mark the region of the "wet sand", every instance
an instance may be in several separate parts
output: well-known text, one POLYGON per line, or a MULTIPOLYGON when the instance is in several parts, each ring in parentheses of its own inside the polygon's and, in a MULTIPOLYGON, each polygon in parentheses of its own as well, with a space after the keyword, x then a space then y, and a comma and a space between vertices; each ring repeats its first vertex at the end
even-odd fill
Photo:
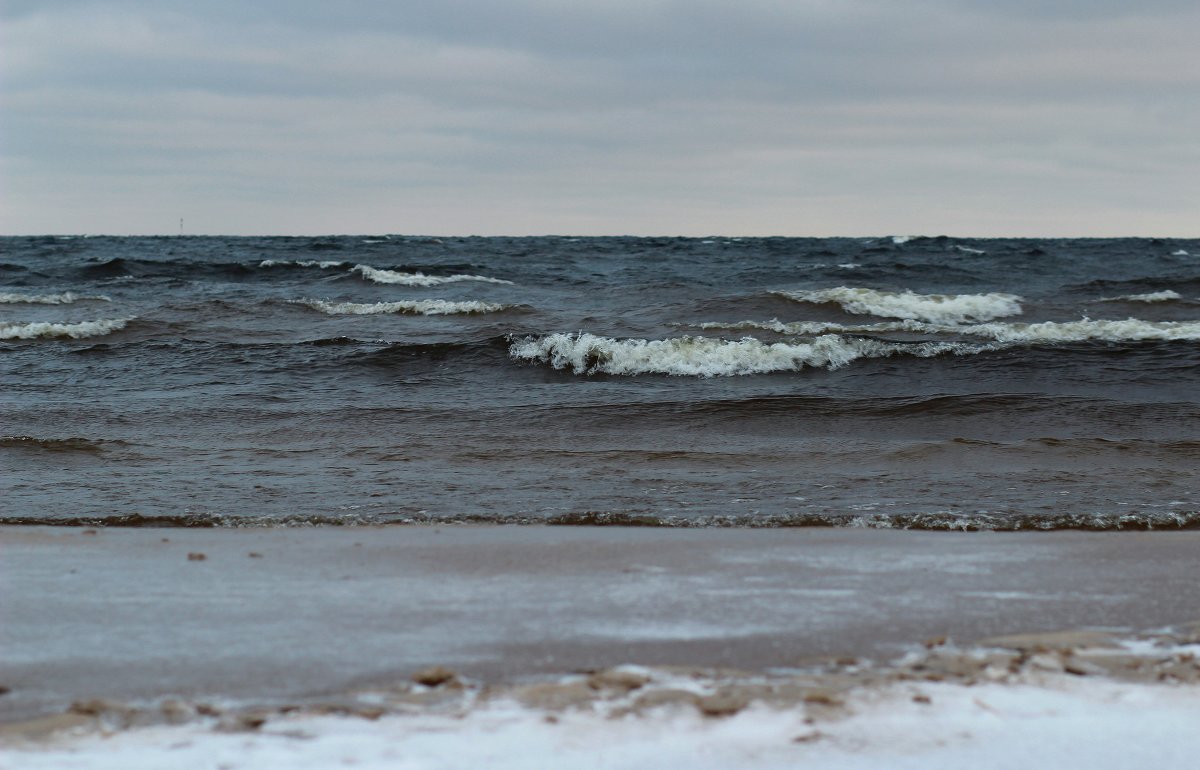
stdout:
POLYGON ((1145 629, 1200 620, 1200 597, 1192 590, 1200 556, 1200 532, 1108 533, 938 533, 871 530, 679 530, 606 528, 430 527, 217 530, 0 528, 0 688, 0 721, 10 722, 61 711, 74 701, 98 697, 131 701, 169 696, 260 702, 322 697, 354 688, 407 680, 413 671, 440 664, 476 681, 496 683, 624 664, 727 667, 750 671, 798 667, 830 655, 890 659, 935 636, 966 643, 999 635, 1076 628, 1145 629))

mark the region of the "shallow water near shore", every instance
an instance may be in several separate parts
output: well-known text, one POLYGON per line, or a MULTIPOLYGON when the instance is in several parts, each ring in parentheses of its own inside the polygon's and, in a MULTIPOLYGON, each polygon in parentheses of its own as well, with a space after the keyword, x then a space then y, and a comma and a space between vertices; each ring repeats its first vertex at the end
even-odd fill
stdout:
POLYGON ((0 237, 0 391, 3 523, 187 526, 468 522, 760 527, 854 525, 940 529, 1142 529, 1198 526, 1200 320, 1200 242, 1184 240, 996 240, 949 238, 445 238, 363 236, 318 238, 0 237))

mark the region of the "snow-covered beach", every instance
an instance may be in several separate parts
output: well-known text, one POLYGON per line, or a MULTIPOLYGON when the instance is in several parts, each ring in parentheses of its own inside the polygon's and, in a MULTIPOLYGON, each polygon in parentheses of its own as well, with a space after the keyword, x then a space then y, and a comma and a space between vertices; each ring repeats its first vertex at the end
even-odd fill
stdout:
POLYGON ((480 767, 931 767, 1125 767, 1152 762, 1161 767, 1187 767, 1200 744, 1189 724, 1198 706, 1196 600, 1188 589, 1198 533, 939 533, 869 530, 631 530, 608 528, 464 526, 245 530, 6 528, 0 534, 4 557, 1 758, 11 767, 480 767))

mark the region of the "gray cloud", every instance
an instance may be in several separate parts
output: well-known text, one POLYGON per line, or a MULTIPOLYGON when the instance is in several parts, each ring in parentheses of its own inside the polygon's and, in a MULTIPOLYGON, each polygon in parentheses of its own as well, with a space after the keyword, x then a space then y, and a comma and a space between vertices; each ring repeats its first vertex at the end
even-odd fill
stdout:
POLYGON ((238 3, 216 0, 208 3, 8 2, 2 9, 0 168, 7 188, 2 231, 157 232, 184 216, 203 232, 583 232, 832 234, 924 231, 975 234, 1188 234, 1197 192, 1195 126, 1200 57, 1191 39, 1200 11, 1185 3, 1053 3, 928 0, 907 4, 821 0, 744 2, 446 2, 238 3))

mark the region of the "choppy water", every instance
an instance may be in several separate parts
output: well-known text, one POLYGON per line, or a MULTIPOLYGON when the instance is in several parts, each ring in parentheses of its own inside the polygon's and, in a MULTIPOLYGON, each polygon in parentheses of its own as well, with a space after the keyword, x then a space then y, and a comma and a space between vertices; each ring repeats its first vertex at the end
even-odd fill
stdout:
POLYGON ((908 239, 446 238, 376 236, 323 238, 2 238, 0 252, 0 521, 209 524, 483 521, 761 526, 822 524, 967 528, 1124 528, 1200 526, 1200 241, 908 239))

